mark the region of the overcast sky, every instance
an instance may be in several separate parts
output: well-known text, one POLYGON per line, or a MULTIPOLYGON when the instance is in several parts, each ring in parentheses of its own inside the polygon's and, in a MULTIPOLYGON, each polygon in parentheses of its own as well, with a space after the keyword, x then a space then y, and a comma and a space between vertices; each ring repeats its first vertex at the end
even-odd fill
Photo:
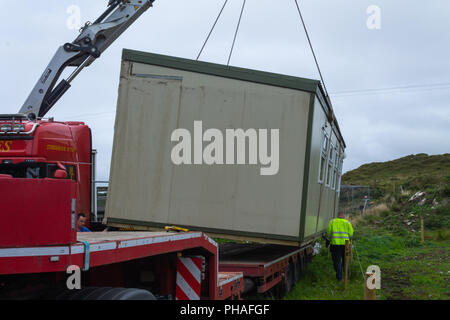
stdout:
MULTIPOLYGON (((420 153, 436 154, 449 153, 450 147, 450 0, 417 1, 403 0, 300 0, 300 4, 347 147, 347 158, 344 163, 344 172, 369 162, 391 160, 403 156, 420 153), (367 13, 368 7, 376 5, 380 10, 380 29, 370 29, 374 11, 367 13)), ((195 59, 224 1, 220 0, 157 0, 149 10, 90 67, 82 72, 69 91, 47 115, 58 120, 84 121, 92 128, 94 148, 98 149, 97 179, 108 180, 111 154, 122 48, 126 48, 186 58, 195 59)), ((4 1, 0 15, 0 78, 1 113, 17 113, 58 47, 75 39, 79 32, 68 28, 69 7, 75 5, 80 8, 82 22, 95 20, 106 8, 107 0, 22 0, 19 7, 15 1, 4 1)), ((319 77, 293 0, 247 0, 242 22, 230 65, 315 79, 319 77)), ((230 0, 200 60, 226 64, 243 0, 230 0)))

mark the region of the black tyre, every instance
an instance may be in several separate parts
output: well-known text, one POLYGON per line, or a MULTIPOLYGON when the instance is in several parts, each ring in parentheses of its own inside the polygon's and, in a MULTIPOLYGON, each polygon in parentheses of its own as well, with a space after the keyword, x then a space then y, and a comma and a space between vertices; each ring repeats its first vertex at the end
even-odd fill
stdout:
POLYGON ((142 289, 128 288, 97 287, 87 287, 79 290, 68 290, 60 291, 53 296, 52 300, 156 300, 155 296, 151 292, 142 289))
POLYGON ((292 263, 290 263, 286 269, 286 273, 285 275, 283 288, 284 290, 284 295, 288 294, 291 291, 294 284, 294 267, 292 263))
POLYGON ((299 282, 300 279, 301 269, 300 259, 298 258, 294 263, 294 282, 295 284, 299 282))

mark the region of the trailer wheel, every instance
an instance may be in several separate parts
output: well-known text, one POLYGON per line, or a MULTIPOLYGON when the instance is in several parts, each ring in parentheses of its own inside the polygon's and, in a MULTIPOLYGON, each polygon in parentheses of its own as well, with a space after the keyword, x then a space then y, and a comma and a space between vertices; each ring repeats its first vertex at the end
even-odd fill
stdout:
POLYGON ((88 287, 78 290, 65 290, 53 296, 53 300, 156 300, 155 296, 151 292, 142 289, 128 288, 97 287, 88 287))
POLYGON ((304 272, 306 268, 306 255, 303 255, 301 258, 300 265, 301 271, 304 272))
POLYGON ((294 282, 294 267, 292 263, 289 263, 289 264, 286 269, 286 272, 285 277, 283 283, 283 287, 284 291, 283 293, 284 295, 288 294, 291 290, 293 286, 294 282))
POLYGON ((298 257, 294 263, 294 283, 298 283, 300 279, 301 269, 300 260, 298 257))

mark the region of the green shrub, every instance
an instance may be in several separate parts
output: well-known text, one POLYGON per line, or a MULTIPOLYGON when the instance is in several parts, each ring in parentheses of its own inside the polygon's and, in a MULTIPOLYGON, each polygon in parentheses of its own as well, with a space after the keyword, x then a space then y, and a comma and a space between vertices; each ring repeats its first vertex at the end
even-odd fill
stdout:
POLYGON ((446 205, 448 206, 441 206, 437 208, 435 213, 432 215, 428 217, 426 217, 424 223, 425 227, 427 227, 427 224, 430 229, 437 229, 441 228, 448 229, 450 228, 450 205, 446 205))
POLYGON ((421 246, 421 239, 417 236, 407 236, 404 241, 405 247, 410 248, 414 247, 418 247, 421 246))
POLYGON ((392 205, 391 209, 395 212, 400 212, 401 210, 401 209, 398 203, 396 202, 392 205))
POLYGON ((447 206, 441 206, 436 209, 436 214, 437 214, 443 217, 449 217, 450 215, 450 205, 445 205, 447 206))
POLYGON ((379 199, 383 198, 385 194, 383 190, 380 188, 376 186, 375 187, 371 186, 371 198, 374 199, 379 199))
POLYGON ((403 204, 403 203, 407 204, 410 198, 410 196, 408 195, 400 195, 399 197, 398 195, 397 201, 403 204))
POLYGON ((445 221, 442 220, 444 219, 440 219, 440 217, 436 215, 432 215, 434 216, 429 216, 425 218, 424 219, 424 227, 427 229, 431 230, 435 230, 440 229, 444 227, 445 221))
POLYGON ((392 213, 388 210, 380 212, 380 217, 385 218, 391 215, 392 213))
POLYGON ((450 183, 447 184, 443 187, 442 192, 443 196, 445 196, 450 197, 450 183))
POLYGON ((372 224, 377 221, 377 217, 373 215, 365 215, 367 216, 363 216, 363 221, 367 224, 372 224))
POLYGON ((425 205, 422 206, 416 205, 413 208, 412 206, 412 210, 416 215, 423 216, 431 211, 431 208, 429 206, 425 205))
POLYGON ((402 237, 408 237, 410 233, 410 232, 406 230, 403 228, 398 228, 395 232, 396 235, 402 237))
POLYGON ((439 229, 438 234, 436 238, 437 241, 448 241, 450 238, 450 232, 444 230, 440 230, 439 229))

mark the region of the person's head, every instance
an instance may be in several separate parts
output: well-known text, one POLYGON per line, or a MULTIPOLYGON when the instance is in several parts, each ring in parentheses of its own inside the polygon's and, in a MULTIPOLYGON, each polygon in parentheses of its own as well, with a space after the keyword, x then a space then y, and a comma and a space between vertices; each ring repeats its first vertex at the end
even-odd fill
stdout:
POLYGON ((338 214, 338 218, 342 218, 341 219, 345 218, 345 215, 343 211, 339 211, 338 214))
POLYGON ((85 214, 81 213, 79 213, 77 217, 77 225, 79 230, 83 227, 84 227, 86 222, 86 218, 85 214))

